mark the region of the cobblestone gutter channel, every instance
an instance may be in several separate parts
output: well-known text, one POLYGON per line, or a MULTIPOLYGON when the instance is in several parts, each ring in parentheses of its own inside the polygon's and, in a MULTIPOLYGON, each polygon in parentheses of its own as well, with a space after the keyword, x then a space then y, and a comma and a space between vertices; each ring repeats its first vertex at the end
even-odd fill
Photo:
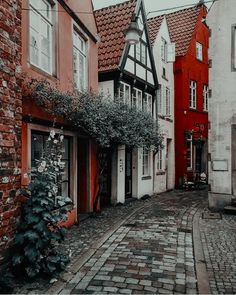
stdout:
MULTIPOLYGON (((72 261, 66 272, 62 275, 62 279, 54 284, 49 289, 39 288, 29 293, 74 294, 109 294, 113 293, 134 294, 162 294, 183 293, 194 294, 198 293, 193 251, 192 228, 194 215, 200 206, 203 206, 206 193, 200 192, 172 192, 153 197, 145 201, 133 202, 127 207, 112 208, 114 215, 117 210, 121 212, 113 217, 106 213, 109 217, 96 220, 89 220, 84 222, 85 228, 80 230, 86 235, 86 223, 92 223, 100 231, 100 235, 90 235, 98 238, 92 245, 89 241, 85 245, 86 252, 76 251, 76 245, 81 243, 78 228, 78 235, 75 239, 75 233, 71 229, 69 239, 74 248, 72 261)), ((20 292, 26 294, 26 288, 20 292)), ((87 224, 88 230, 94 231, 87 224)))

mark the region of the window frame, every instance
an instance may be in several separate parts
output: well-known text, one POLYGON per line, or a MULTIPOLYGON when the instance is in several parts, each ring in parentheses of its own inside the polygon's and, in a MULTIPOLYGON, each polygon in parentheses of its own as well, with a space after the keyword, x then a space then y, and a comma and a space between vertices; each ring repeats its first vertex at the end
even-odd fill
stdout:
POLYGON ((160 149, 157 154, 157 170, 158 172, 163 171, 164 171, 163 166, 163 156, 162 149, 160 149))
POLYGON ((205 84, 203 87, 203 110, 206 112, 210 111, 209 110, 209 89, 208 85, 205 84))
POLYGON ((158 90, 158 94, 157 99, 158 99, 157 103, 158 101, 157 106, 157 115, 162 115, 163 111, 163 92, 162 94, 163 88, 164 87, 161 83, 160 86, 158 90))
POLYGON ((167 44, 168 44, 166 40, 162 37, 161 38, 161 60, 165 63, 167 63, 167 44))
POLYGON ((29 25, 28 23, 29 33, 28 45, 29 51, 29 64, 41 70, 50 75, 53 75, 53 71, 55 59, 55 56, 53 56, 53 30, 54 30, 52 13, 53 9, 53 6, 51 2, 46 0, 39 0, 49 6, 49 15, 48 17, 44 16, 42 12, 37 8, 36 8, 32 2, 32 0, 29 0, 29 25), (31 50, 31 30, 35 30, 32 26, 31 16, 34 12, 40 20, 40 24, 38 27, 38 33, 37 31, 39 44, 38 49, 38 64, 32 61, 31 50), (41 46, 42 41, 42 22, 46 23, 49 29, 49 57, 48 55, 49 61, 49 68, 48 70, 42 67, 42 44, 41 46))
POLYGON ((200 61, 203 61, 203 47, 202 43, 201 43, 197 41, 196 44, 196 59, 200 61))
POLYGON ((89 81, 88 74, 88 40, 80 33, 78 28, 75 26, 73 26, 73 33, 72 31, 73 37, 73 53, 72 57, 73 61, 73 74, 74 86, 76 90, 81 91, 88 89, 88 79, 89 81), (77 75, 78 77, 78 82, 76 82, 75 67, 75 63, 74 59, 75 53, 76 53, 78 57, 82 56, 83 58, 83 63, 85 74, 84 72, 83 83, 83 87, 79 88, 78 84, 80 83, 79 80, 80 73, 79 70, 77 75), (81 42, 82 42, 84 50, 83 52, 80 48, 78 48, 75 43, 77 37, 80 43, 81 42))
POLYGON ((145 147, 143 147, 142 152, 142 177, 149 177, 150 175, 150 169, 151 171, 150 162, 150 149, 149 149, 145 147), (148 160, 147 161, 147 162, 144 161, 148 160))
MULTIPOLYGON (((120 84, 118 88, 118 98, 119 102, 121 102, 122 103, 130 106, 131 104, 131 86, 128 84, 122 81, 120 81, 120 84), (127 98, 124 97, 126 97, 125 94, 121 100, 121 85, 125 86, 123 87, 128 87, 129 88, 129 92, 128 103, 127 102, 127 98)), ((124 89, 124 95, 125 93, 125 88, 124 89)))
POLYGON ((143 94, 141 90, 137 88, 134 87, 132 93, 131 102, 131 106, 136 108, 137 109, 142 110, 143 94), (135 107, 133 101, 135 97, 136 101, 135 107), (141 94, 141 96, 140 98, 138 94, 141 94))
POLYGON ((165 99, 165 114, 167 117, 171 117, 171 95, 170 88, 168 87, 166 87, 165 92, 166 92, 165 99))
POLYGON ((142 106, 142 111, 146 112, 152 115, 152 97, 153 99, 152 95, 146 92, 145 91, 143 95, 142 106), (146 110, 144 106, 146 105, 146 110), (146 103, 143 102, 146 100, 146 103))
POLYGON ((232 39, 231 52, 232 50, 231 55, 231 69, 234 73, 236 70, 236 24, 233 24, 232 27, 232 37, 231 37, 232 39))
POLYGON ((190 80, 189 85, 189 108, 195 110, 197 109, 197 82, 194 80, 190 80))
POLYGON ((186 141, 187 151, 186 155, 186 159, 187 161, 186 160, 187 171, 192 171, 193 169, 193 138, 192 134, 187 134, 186 141), (190 152, 190 157, 188 157, 188 149, 190 152), (188 144, 190 145, 188 148, 188 144), (190 163, 190 165, 187 164, 190 163))

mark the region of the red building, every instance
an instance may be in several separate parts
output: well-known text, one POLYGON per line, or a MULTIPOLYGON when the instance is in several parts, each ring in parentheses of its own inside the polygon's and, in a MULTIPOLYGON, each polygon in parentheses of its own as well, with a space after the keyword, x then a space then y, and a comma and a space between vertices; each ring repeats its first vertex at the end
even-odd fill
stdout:
POLYGON ((166 15, 169 30, 172 42, 176 43, 176 61, 174 65, 175 93, 175 146, 176 186, 182 185, 184 179, 192 180, 197 175, 203 172, 207 174, 208 119, 208 58, 209 36, 209 30, 204 21, 207 11, 205 5, 197 5, 197 6, 172 13, 166 15))
MULTIPOLYGON (((22 0, 23 9, 22 16, 22 68, 27 78, 45 79, 53 86, 63 91, 68 91, 88 89, 96 92, 98 87, 97 71, 98 66, 97 39, 97 29, 93 13, 92 0, 76 1, 70 0, 66 1, 62 0, 53 1, 41 0, 22 0)), ((48 135, 56 120, 55 131, 62 127, 65 138, 63 159, 66 164, 66 170, 63 177, 62 194, 69 196, 73 200, 74 208, 69 216, 68 225, 72 224, 78 220, 78 214, 92 212, 94 200, 97 192, 97 181, 96 148, 91 139, 65 122, 49 115, 36 105, 33 100, 23 99, 22 149, 22 186, 26 185, 29 181, 27 173, 41 155, 48 135)))

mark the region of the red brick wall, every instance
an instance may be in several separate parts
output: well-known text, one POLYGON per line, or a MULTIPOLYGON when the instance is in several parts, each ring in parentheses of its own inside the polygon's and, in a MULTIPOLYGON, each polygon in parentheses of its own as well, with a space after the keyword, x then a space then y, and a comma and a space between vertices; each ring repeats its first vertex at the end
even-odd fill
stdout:
POLYGON ((20 188, 21 150, 21 135, 22 113, 21 80, 21 4, 21 0, 0 0, 0 260, 4 249, 6 249, 13 235, 19 214, 18 204, 16 201, 16 191, 20 188))

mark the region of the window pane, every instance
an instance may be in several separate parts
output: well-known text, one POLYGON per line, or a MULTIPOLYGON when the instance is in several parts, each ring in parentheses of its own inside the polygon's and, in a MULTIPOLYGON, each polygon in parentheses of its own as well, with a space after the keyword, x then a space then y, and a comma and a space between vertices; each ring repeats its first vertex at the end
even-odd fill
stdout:
POLYGON ((37 32, 35 31, 36 30, 30 29, 30 59, 33 64, 38 65, 39 65, 39 36, 37 32))
POLYGON ((45 3, 47 2, 36 0, 41 3, 40 11, 43 16, 47 18, 49 18, 50 8, 50 7, 49 3, 45 3))

